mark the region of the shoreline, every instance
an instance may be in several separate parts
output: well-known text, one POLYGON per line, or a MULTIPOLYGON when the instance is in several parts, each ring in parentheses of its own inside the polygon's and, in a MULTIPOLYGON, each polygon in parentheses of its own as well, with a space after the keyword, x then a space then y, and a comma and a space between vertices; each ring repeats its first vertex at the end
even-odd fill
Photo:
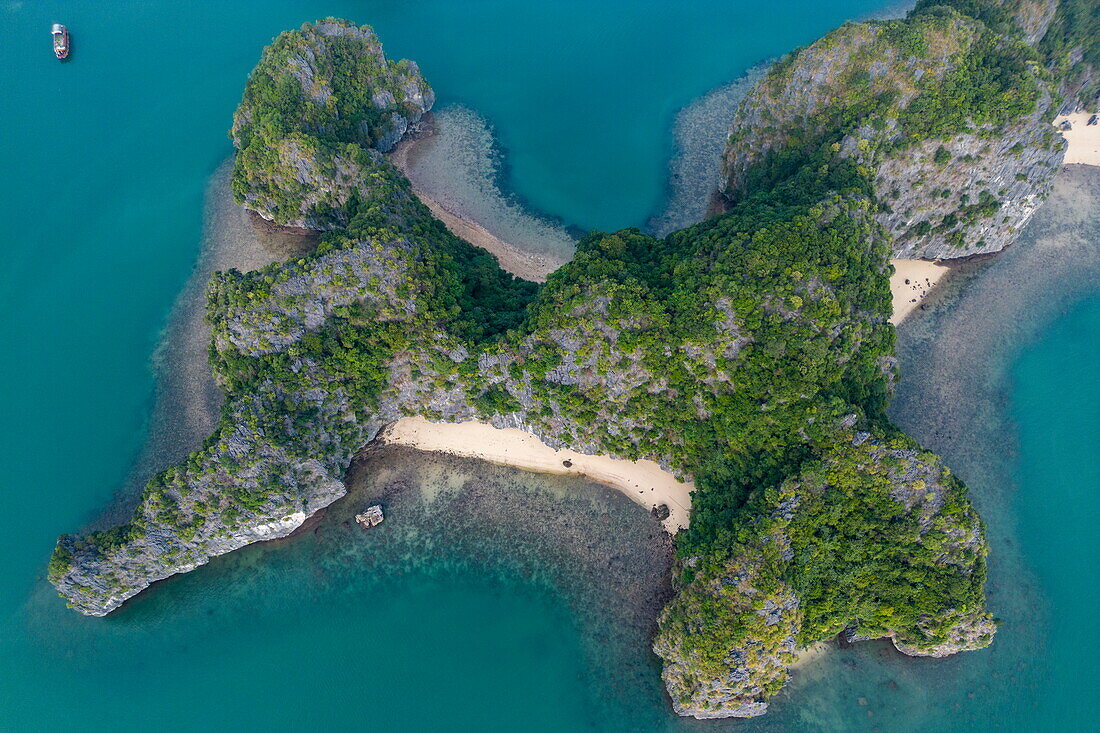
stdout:
POLYGON ((207 287, 213 272, 233 268, 243 271, 256 270, 281 258, 266 247, 250 221, 248 210, 234 202, 229 186, 233 162, 231 157, 217 166, 208 179, 204 192, 202 230, 191 272, 175 299, 151 358, 154 375, 154 393, 145 429, 145 439, 126 475, 125 481, 103 512, 88 523, 90 528, 107 528, 129 517, 146 483, 152 475, 185 458, 190 452, 198 449, 217 424, 225 395, 215 382, 208 358, 210 327, 205 321, 207 287))
POLYGON ((1058 130, 1067 143, 1063 165, 1083 165, 1100 166, 1100 124, 1088 125, 1088 121, 1094 114, 1086 112, 1077 112, 1069 115, 1060 115, 1055 118, 1052 124, 1058 127, 1064 122, 1069 122, 1072 126, 1072 130, 1058 130))
POLYGON ((890 287, 892 298, 892 314, 888 322, 897 326, 916 310, 925 308, 923 301, 930 296, 940 282, 953 271, 951 267, 938 261, 909 259, 891 259, 890 264, 894 266, 895 273, 890 277, 890 287))
MULTIPOLYGON (((202 239, 192 272, 177 298, 154 356, 157 387, 145 445, 130 471, 127 488, 91 526, 110 526, 127 515, 149 476, 189 454, 215 427, 224 395, 215 382, 208 362, 209 326, 204 320, 206 287, 213 272, 226 269, 253 270, 295 254, 293 246, 271 247, 271 232, 259 231, 246 208, 235 203, 228 188, 232 157, 217 167, 207 186, 202 239)), ((378 442, 437 453, 446 453, 539 473, 580 476, 614 489, 648 509, 663 503, 669 507, 669 517, 660 523, 670 535, 689 525, 691 483, 683 483, 651 461, 632 461, 552 449, 533 435, 515 429, 499 430, 483 423, 437 424, 418 418, 405 418, 383 430, 378 442)), ((394 154, 403 164, 409 148, 407 137, 394 154)), ((533 256, 546 271, 552 271, 541 257, 533 256)), ((286 233, 285 238, 298 242, 302 235, 286 233)))
POLYGON ((540 283, 545 281, 549 274, 565 264, 565 260, 559 261, 541 254, 531 253, 503 240, 469 217, 454 212, 432 197, 414 182, 411 172, 416 160, 435 133, 430 113, 385 156, 409 181, 413 191, 438 220, 443 222, 449 231, 473 245, 486 250, 496 258, 502 269, 522 279, 540 283))
POLYGON ((650 511, 662 503, 668 507, 669 516, 661 522, 666 531, 672 535, 690 525, 692 483, 680 481, 653 461, 646 460, 636 461, 584 454, 569 450, 555 450, 532 434, 514 428, 502 429, 476 421, 456 423, 434 423, 419 417, 401 419, 384 429, 377 438, 384 444, 409 447, 424 451, 442 453, 468 458, 475 458, 492 463, 540 473, 581 476, 619 491, 650 511))
MULTIPOLYGON (((890 261, 896 270, 889 280, 893 304, 890 323, 897 326, 918 309, 925 310, 924 302, 953 271, 953 265, 975 259, 987 259, 1002 255, 1001 251, 950 261, 934 260, 894 259, 890 261)), ((1088 112, 1076 112, 1068 115, 1058 115, 1051 123, 1057 128, 1067 121, 1072 125, 1070 130, 1059 129, 1059 133, 1067 143, 1063 163, 1062 173, 1071 169, 1067 166, 1085 166, 1100 167, 1100 124, 1089 125, 1087 121, 1095 115, 1088 112)))
MULTIPOLYGON (((214 426, 222 395, 214 383, 205 354, 210 331, 203 321, 205 285, 213 271, 234 267, 244 270, 255 269, 291 253, 273 251, 244 208, 234 204, 227 188, 232 159, 220 165, 208 184, 203 240, 192 274, 177 300, 155 356, 158 386, 147 442, 135 464, 122 504, 128 503, 147 476, 193 449, 214 426)), ((500 430, 484 423, 436 424, 417 418, 405 418, 385 429, 379 440, 384 443, 478 459, 535 472, 581 476, 616 489, 649 510, 662 503, 668 506, 671 515, 661 523, 670 534, 689 526, 693 484, 681 482, 651 461, 637 462, 552 449, 532 434, 513 429, 500 430)), ((522 278, 540 282, 559 265, 545 256, 526 252, 498 238, 472 219, 451 212, 411 183, 416 194, 453 233, 493 254, 504 269, 522 278)), ((890 280, 894 311, 889 321, 897 326, 923 305, 954 268, 933 260, 890 260, 896 271, 890 280)), ((406 177, 423 145, 435 134, 429 117, 386 155, 406 177)), ((1088 115, 1078 114, 1083 120, 1073 130, 1086 130, 1100 138, 1100 126, 1085 126, 1088 115)), ((117 502, 110 516, 120 510, 117 502)))
MULTIPOLYGON (((921 318, 908 320, 897 332, 900 380, 888 413, 892 421, 941 457, 965 484, 984 521, 991 551, 987 587, 989 610, 1003 622, 1002 629, 1043 630, 1002 637, 982 654, 960 655, 957 690, 973 689, 997 675, 1017 675, 1003 699, 1039 699, 1049 691, 1048 678, 1075 660, 1050 655, 1049 628, 1059 622, 1068 630, 1088 621, 1052 604, 1047 590, 1063 576, 1043 575, 1045 567, 1035 564, 1043 549, 1027 542, 1027 533, 1037 531, 1027 513, 1038 501, 1057 509, 1056 498, 1032 494, 1041 484, 1027 471, 1036 454, 1022 453, 1019 419, 1034 419, 1031 405, 1018 402, 1015 371, 1019 358, 1065 314, 1097 296, 1100 259, 1097 243, 1100 173, 1097 167, 1070 165, 1056 177, 1051 195, 1030 221, 1018 241, 997 256, 951 278, 937 298, 943 303, 921 318)), ((987 721, 975 721, 976 728, 1013 708, 1000 704, 987 721)))

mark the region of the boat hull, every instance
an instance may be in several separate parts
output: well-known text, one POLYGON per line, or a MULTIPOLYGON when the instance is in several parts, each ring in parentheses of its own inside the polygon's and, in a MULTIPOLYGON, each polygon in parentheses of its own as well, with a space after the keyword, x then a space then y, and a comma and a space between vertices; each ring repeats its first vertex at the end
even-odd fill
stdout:
POLYGON ((70 40, 68 32, 65 26, 55 23, 51 31, 53 42, 53 48, 55 56, 58 60, 64 60, 68 57, 70 50, 70 40))

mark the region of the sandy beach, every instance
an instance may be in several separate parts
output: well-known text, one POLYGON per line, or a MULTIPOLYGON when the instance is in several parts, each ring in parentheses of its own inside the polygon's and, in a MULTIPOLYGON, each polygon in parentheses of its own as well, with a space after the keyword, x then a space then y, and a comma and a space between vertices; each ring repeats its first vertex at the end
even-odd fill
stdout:
POLYGON ((450 210, 434 199, 415 183, 410 171, 412 163, 416 159, 417 151, 433 134, 430 124, 421 123, 423 128, 417 135, 410 134, 400 141, 389 155, 390 160, 410 181, 414 192, 431 211, 451 232, 470 243, 486 250, 494 255, 503 269, 523 279, 542 283, 549 274, 560 267, 564 263, 541 255, 527 252, 497 237, 475 221, 450 210))
POLYGON ((401 419, 384 430, 380 437, 384 443, 478 459, 537 472, 582 476, 620 491, 648 510, 665 503, 670 513, 662 525, 671 534, 688 527, 690 518, 692 483, 681 482, 653 461, 633 461, 583 454, 568 450, 554 450, 533 435, 516 429, 499 429, 481 422, 434 423, 419 417, 401 419))
POLYGON ((908 315, 921 306, 922 301, 927 297, 937 284, 951 270, 948 266, 925 260, 897 259, 890 261, 896 270, 890 279, 890 284, 893 306, 890 323, 896 325, 902 322, 908 315))
POLYGON ((1059 127, 1066 121, 1070 122, 1072 129, 1060 131, 1068 144, 1064 160, 1064 164, 1080 164, 1096 166, 1100 166, 1100 124, 1088 125, 1088 120, 1094 115, 1086 112, 1082 112, 1057 117, 1054 121, 1055 126, 1059 127))

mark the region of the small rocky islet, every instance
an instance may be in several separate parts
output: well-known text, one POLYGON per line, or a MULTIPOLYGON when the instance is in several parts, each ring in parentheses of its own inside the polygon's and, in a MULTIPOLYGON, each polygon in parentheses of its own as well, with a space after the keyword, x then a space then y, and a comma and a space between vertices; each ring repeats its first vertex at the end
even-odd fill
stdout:
POLYGON ((942 656, 988 646, 997 630, 984 598, 987 546, 981 521, 950 469, 891 424, 885 412, 896 377, 888 281, 891 256, 963 257, 1006 247, 1049 190, 1064 147, 1045 119, 1056 106, 1096 103, 1095 38, 1079 34, 1076 1, 920 3, 907 19, 851 24, 779 61, 746 97, 735 117, 721 167, 727 212, 659 239, 632 229, 584 237, 574 258, 539 286, 505 273, 491 256, 456 237, 434 218, 383 154, 431 107, 435 96, 414 63, 388 61, 372 29, 331 18, 278 36, 249 78, 233 127, 236 199, 272 224, 324 233, 313 252, 248 273, 216 272, 207 291, 211 366, 226 398, 219 425, 199 451, 150 479, 131 521, 108 530, 59 538, 48 576, 76 611, 103 616, 152 583, 253 542, 285 536, 344 493, 352 459, 387 425, 407 415, 448 422, 474 419, 527 431, 556 448, 654 461, 696 484, 690 528, 675 536, 674 596, 661 613, 654 645, 674 710, 700 718, 756 716, 783 686, 800 649, 842 633, 850 641, 887 637, 905 655, 942 656))

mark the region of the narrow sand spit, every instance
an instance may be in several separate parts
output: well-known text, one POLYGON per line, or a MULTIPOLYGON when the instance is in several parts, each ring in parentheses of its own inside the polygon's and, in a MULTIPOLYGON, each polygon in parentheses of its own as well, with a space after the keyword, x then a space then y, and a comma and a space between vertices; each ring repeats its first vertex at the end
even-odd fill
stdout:
POLYGON ((414 183, 410 171, 411 161, 420 145, 431 136, 431 129, 427 128, 421 135, 411 135, 401 140, 389 155, 390 162, 409 179, 415 194, 452 233, 472 244, 486 250, 495 256, 502 269, 524 279, 536 282, 544 282, 548 275, 565 263, 542 255, 528 252, 500 239, 476 222, 450 210, 434 199, 414 183))
POLYGON ((889 280, 893 304, 890 323, 897 325, 921 305, 921 301, 929 294, 936 285, 950 270, 948 266, 925 260, 896 259, 890 261, 896 270, 889 280))
POLYGON ((662 522, 667 532, 673 534, 689 525, 693 484, 679 481, 653 461, 634 461, 582 454, 568 450, 555 450, 531 434, 515 429, 499 429, 487 424, 474 421, 458 423, 434 423, 419 417, 401 418, 379 435, 383 443, 485 460, 489 462, 539 472, 581 476, 617 489, 648 510, 665 503, 671 514, 662 522))
POLYGON ((1088 125, 1088 121, 1093 115, 1087 112, 1082 112, 1059 116, 1054 121, 1055 126, 1060 127, 1062 123, 1068 121, 1073 128, 1061 131, 1068 144, 1064 160, 1064 164, 1080 164, 1100 166, 1100 124, 1088 125))

